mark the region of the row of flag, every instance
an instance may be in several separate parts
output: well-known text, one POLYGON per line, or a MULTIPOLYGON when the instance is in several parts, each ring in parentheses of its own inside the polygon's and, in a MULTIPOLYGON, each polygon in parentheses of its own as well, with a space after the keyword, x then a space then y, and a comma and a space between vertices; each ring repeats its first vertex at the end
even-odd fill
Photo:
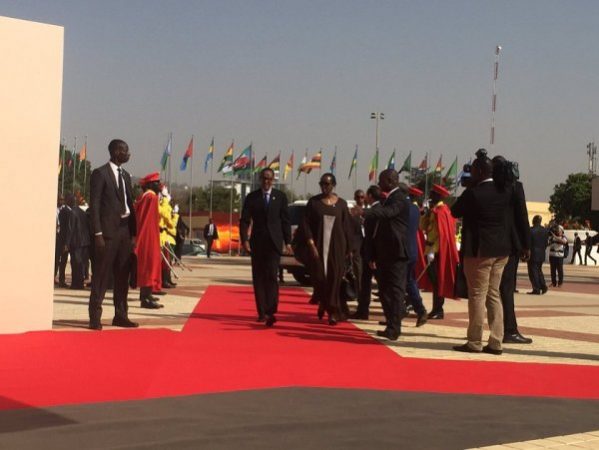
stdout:
MULTIPOLYGON (((277 173, 281 171, 281 151, 269 163, 266 155, 256 163, 251 143, 240 152, 235 159, 234 154, 235 144, 233 140, 228 147, 216 172, 225 175, 240 175, 256 173, 268 167, 277 173)), ((309 174, 313 170, 322 168, 322 148, 309 159, 307 150, 299 165, 297 172, 297 179, 302 173, 309 174)), ((379 169, 379 151, 376 150, 371 160, 368 173, 370 182, 375 182, 379 169)), ((165 172, 172 153, 172 136, 170 136, 161 159, 161 169, 165 172)), ((193 155, 193 137, 192 137, 185 152, 179 169, 185 172, 189 160, 193 155)), ((286 180, 294 168, 295 153, 293 150, 282 172, 282 180, 286 180)), ((214 137, 210 144, 204 163, 204 172, 208 172, 208 168, 214 157, 214 137)), ((409 152, 398 172, 412 173, 412 152, 409 152)), ((429 156, 427 152, 422 162, 414 169, 421 173, 426 173, 433 167, 429 167, 429 156)), ((445 174, 444 179, 455 179, 457 175, 457 156, 445 174)), ((357 169, 358 153, 357 145, 350 166, 348 180, 357 169)), ((396 151, 394 150, 390 156, 385 169, 396 169, 396 151)), ((335 174, 337 167, 337 151, 336 147, 329 168, 331 173, 335 174)), ((441 174, 444 168, 441 155, 432 172, 441 174)))
POLYGON ((78 167, 86 160, 87 156, 87 143, 84 143, 78 154, 74 147, 72 151, 68 150, 64 147, 62 149, 63 153, 59 159, 58 173, 60 173, 63 167, 63 159, 67 169, 73 166, 74 161, 78 160, 78 167))

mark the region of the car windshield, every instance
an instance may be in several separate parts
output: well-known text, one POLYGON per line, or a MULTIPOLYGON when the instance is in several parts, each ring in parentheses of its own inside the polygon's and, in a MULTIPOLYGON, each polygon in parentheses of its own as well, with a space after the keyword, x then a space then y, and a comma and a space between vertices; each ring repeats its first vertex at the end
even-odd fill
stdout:
POLYGON ((289 205, 288 212, 289 210, 289 216, 291 225, 299 225, 303 217, 305 210, 305 205, 289 205))

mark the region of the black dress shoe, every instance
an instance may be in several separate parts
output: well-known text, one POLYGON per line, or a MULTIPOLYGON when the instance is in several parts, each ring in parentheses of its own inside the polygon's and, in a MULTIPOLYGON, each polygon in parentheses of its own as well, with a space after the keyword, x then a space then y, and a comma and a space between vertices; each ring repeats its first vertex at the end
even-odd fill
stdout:
POLYGON ((499 350, 493 349, 487 345, 488 346, 484 346, 482 350, 485 354, 486 353, 494 355, 500 355, 502 354, 502 350, 499 350))
POLYGON ((128 328, 135 328, 139 327, 139 323, 133 322, 128 319, 117 318, 115 317, 112 322, 113 327, 114 326, 128 328))
POLYGON ((382 326, 387 326, 387 321, 379 321, 378 324, 382 326))
POLYGON ((530 344, 534 341, 531 338, 527 338, 523 336, 518 332, 517 332, 513 334, 508 334, 504 335, 504 337, 502 341, 503 343, 524 344, 530 344))
POLYGON ((309 304, 316 305, 319 303, 318 299, 317 299, 313 297, 311 297, 309 301, 309 304))
POLYGON ((541 294, 543 294, 547 293, 548 289, 545 285, 544 287, 541 288, 541 294))
POLYGON ((399 334, 392 333, 386 330, 378 330, 376 334, 380 337, 383 337, 389 340, 394 341, 398 340, 399 336, 399 334))
POLYGON ((527 295, 541 295, 541 291, 533 290, 534 291, 527 292, 527 295))
POLYGON ((350 317, 351 319, 358 320, 367 320, 369 319, 369 315, 365 313, 358 312, 354 312, 350 317))
POLYGON ((336 326, 338 322, 337 321, 336 319, 331 317, 331 318, 328 319, 328 324, 331 326, 336 326))
POLYGON ((424 325, 428 320, 426 311, 417 317, 416 327, 420 327, 424 325))
POLYGON ((67 288, 70 286, 64 282, 59 282, 58 286, 61 288, 67 288))
POLYGON ((482 351, 471 348, 467 343, 462 345, 457 346, 453 346, 453 350, 461 352, 472 353, 482 353, 480 352, 482 351))
POLYGON ((163 305, 161 305, 154 301, 147 299, 143 299, 145 300, 141 300, 140 308, 151 309, 158 309, 163 305))
POLYGON ((444 312, 442 311, 431 311, 427 316, 429 320, 439 320, 444 319, 444 312))
POLYGON ((93 330, 97 330, 99 331, 103 329, 103 328, 101 323, 91 323, 90 321, 89 328, 89 329, 93 330))
POLYGON ((266 326, 268 327, 272 327, 277 321, 276 317, 273 315, 269 316, 267 316, 265 323, 266 326))
POLYGON ((260 317, 259 315, 256 321, 260 323, 260 322, 264 322, 266 320, 264 315, 260 315, 260 317))

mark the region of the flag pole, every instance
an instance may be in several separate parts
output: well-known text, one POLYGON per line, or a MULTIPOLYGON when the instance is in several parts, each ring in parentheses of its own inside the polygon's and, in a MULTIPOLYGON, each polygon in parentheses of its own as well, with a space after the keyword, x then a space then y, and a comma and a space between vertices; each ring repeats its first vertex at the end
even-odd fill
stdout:
POLYGON ((214 136, 212 139, 212 155, 211 159, 210 180, 210 196, 209 211, 209 215, 210 219, 212 217, 213 199, 213 175, 214 153, 214 136))
POLYGON ((231 180, 230 193, 230 201, 229 222, 229 248, 228 252, 230 257, 232 254, 232 233, 233 211, 233 195, 234 183, 233 176, 234 178, 234 173, 230 176, 232 176, 231 180))
MULTIPOLYGON (((294 176, 293 172, 293 168, 292 166, 291 175, 290 190, 294 195, 293 190, 293 180, 294 176)), ((292 148, 292 155, 291 159, 294 163, 294 151, 292 148)))
POLYGON ((171 149, 170 147, 171 154, 168 155, 168 173, 167 180, 169 195, 171 191, 171 176, 172 172, 171 170, 172 150, 172 131, 170 135, 170 139, 171 149))
POLYGON ((75 191, 75 186, 76 172, 76 168, 75 155, 77 147, 77 138, 75 135, 74 140, 74 148, 72 153, 73 173, 73 179, 72 192, 74 195, 75 191))
POLYGON ((192 146, 191 150, 190 163, 190 185, 189 208, 189 224, 190 236, 193 236, 192 219, 192 209, 193 187, 193 168, 194 162, 193 145, 194 135, 192 134, 191 142, 192 146))
POLYGON ((87 168, 86 164, 87 160, 87 136, 86 134, 84 139, 85 139, 84 143, 86 151, 85 159, 83 162, 84 166, 84 170, 83 189, 83 198, 85 201, 86 185, 86 178, 87 168))
POLYGON ((65 180, 66 162, 65 160, 66 156, 66 142, 65 138, 62 138, 62 152, 61 159, 62 157, 61 178, 61 196, 65 195, 64 194, 64 184, 65 180))

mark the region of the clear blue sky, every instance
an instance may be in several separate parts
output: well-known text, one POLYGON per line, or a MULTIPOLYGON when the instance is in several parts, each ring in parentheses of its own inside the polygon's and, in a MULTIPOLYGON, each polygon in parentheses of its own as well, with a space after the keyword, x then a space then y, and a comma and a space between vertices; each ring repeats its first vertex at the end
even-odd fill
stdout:
MULTIPOLYGON (((478 148, 489 144, 491 86, 495 45, 502 44, 494 152, 519 161, 529 200, 547 200, 555 183, 562 181, 572 171, 586 171, 586 143, 599 135, 599 2, 593 1, 280 1, 102 1, 0 0, 0 15, 57 24, 65 27, 65 42, 62 135, 70 145, 87 134, 89 156, 95 166, 107 160, 106 143, 115 136, 127 140, 134 155, 128 169, 138 176, 157 169, 169 131, 174 133, 174 167, 178 165, 191 134, 196 135, 195 183, 204 184, 203 161, 211 136, 216 137, 216 164, 234 137, 238 151, 252 140, 258 159, 266 153, 271 157, 282 149, 284 163, 294 148, 297 162, 307 147, 311 153, 324 147, 324 167, 328 168, 335 144, 339 147, 338 166, 339 192, 348 197, 353 189, 347 175, 355 144, 360 145, 359 186, 367 186, 367 167, 374 148, 374 122, 369 118, 371 111, 384 111, 386 119, 381 125, 381 165, 397 147, 399 164, 410 149, 417 164, 428 150, 435 162, 442 152, 446 167, 457 154, 462 164, 478 148)), ((309 191, 316 192, 317 174, 309 177, 309 191)), ((187 174, 178 174, 179 181, 187 180, 187 174)), ((304 183, 296 183, 299 193, 304 183)))

